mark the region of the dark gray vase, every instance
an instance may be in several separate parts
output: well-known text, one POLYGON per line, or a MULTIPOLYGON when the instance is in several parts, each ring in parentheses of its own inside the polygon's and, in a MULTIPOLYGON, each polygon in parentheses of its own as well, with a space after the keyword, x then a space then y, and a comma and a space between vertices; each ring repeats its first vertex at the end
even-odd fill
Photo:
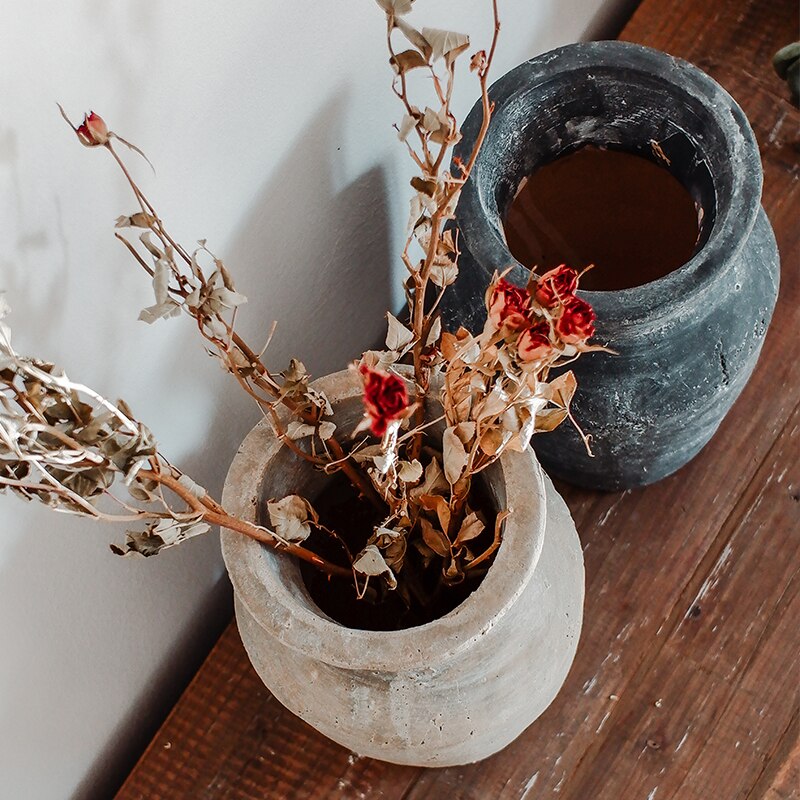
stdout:
MULTIPOLYGON (((483 294, 493 272, 514 265, 509 279, 524 286, 529 272, 512 257, 502 233, 503 219, 522 179, 542 165, 587 144, 629 151, 655 160, 651 143, 655 141, 672 164, 669 168, 704 209, 700 238, 694 256, 684 266, 651 283, 622 291, 580 292, 598 314, 596 341, 610 344, 620 355, 588 354, 573 365, 579 382, 573 413, 593 439, 594 458, 590 458, 571 426, 565 423, 556 432, 533 437, 537 455, 549 473, 585 487, 611 490, 648 484, 670 474, 691 460, 710 439, 754 369, 779 291, 779 259, 773 232, 761 205, 762 171, 755 137, 740 107, 715 81, 691 64, 639 45, 609 41, 568 45, 530 60, 501 77, 490 90, 496 109, 483 149, 460 199, 456 215, 462 252, 459 277, 443 310, 445 325, 481 328, 485 315, 483 294)), ((469 152, 482 118, 477 104, 465 122, 459 153, 469 152)))

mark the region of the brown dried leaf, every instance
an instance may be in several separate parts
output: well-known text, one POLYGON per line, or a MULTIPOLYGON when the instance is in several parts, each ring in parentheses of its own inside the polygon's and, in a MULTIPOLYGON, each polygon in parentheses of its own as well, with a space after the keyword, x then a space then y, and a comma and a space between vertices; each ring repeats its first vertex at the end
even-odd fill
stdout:
POLYGON ((442 438, 444 473, 449 483, 453 485, 458 481, 465 469, 469 460, 469 456, 461 440, 452 425, 445 430, 442 438))
POLYGON ((570 370, 546 384, 542 384, 542 394, 546 399, 564 409, 568 409, 577 388, 577 381, 572 371, 570 370))
POLYGON ((451 512, 447 500, 443 497, 439 495, 420 495, 419 502, 424 509, 435 512, 439 521, 441 530, 445 531, 449 529, 450 519, 451 512))
POLYGON ((413 69, 423 67, 427 67, 428 63, 424 56, 417 50, 413 49, 409 49, 396 54, 390 58, 390 64, 399 75, 413 69))
POLYGON ((472 512, 467 515, 462 524, 454 544, 458 546, 479 536, 485 527, 484 523, 480 520, 475 512, 472 512))
POLYGON ((420 521, 423 539, 426 545, 438 555, 442 557, 447 557, 450 553, 450 544, 445 534, 437 528, 428 520, 421 516, 420 521))
POLYGON ((554 408, 541 411, 536 415, 535 424, 535 428, 537 432, 548 432, 553 430, 559 426, 568 416, 568 410, 561 408, 554 408))

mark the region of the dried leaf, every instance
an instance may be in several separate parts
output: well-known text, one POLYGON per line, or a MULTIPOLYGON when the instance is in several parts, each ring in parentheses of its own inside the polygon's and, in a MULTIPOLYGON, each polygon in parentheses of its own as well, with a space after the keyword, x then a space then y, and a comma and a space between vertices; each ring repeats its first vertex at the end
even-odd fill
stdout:
POLYGON ((541 411, 536 415, 535 422, 535 430, 538 432, 548 432, 553 430, 559 426, 568 416, 568 410, 561 408, 554 408, 541 411))
POLYGON ((393 315, 387 311, 388 331, 386 339, 386 346, 389 350, 398 351, 404 350, 414 339, 414 334, 393 315))
POLYGON ((267 505, 271 523, 279 537, 291 542, 302 542, 311 534, 311 522, 316 523, 318 519, 317 515, 310 503, 304 498, 297 495, 289 495, 278 501, 270 501, 267 505))
POLYGON ((485 527, 484 523, 480 520, 475 512, 471 512, 465 517, 455 541, 456 546, 460 545, 477 537, 483 531, 485 527))
POLYGON ((443 288, 452 285, 458 277, 459 271, 456 262, 449 259, 442 259, 437 261, 431 266, 430 275, 431 281, 438 287, 443 288))
POLYGON ((442 438, 444 471, 446 477, 449 483, 453 485, 458 481, 467 465, 469 457, 464 445, 455 431, 454 427, 450 426, 445 431, 442 438))
POLYGON ((422 495, 418 498, 420 504, 424 509, 435 512, 439 521, 441 530, 445 531, 449 529, 450 519, 451 513, 449 505, 446 499, 439 495, 422 495))
POLYGON ((377 4, 388 14, 403 15, 409 13, 412 9, 413 0, 376 0, 377 4))
POLYGON ((437 184, 435 180, 422 178, 418 176, 414 176, 410 181, 411 186, 421 194, 430 198, 435 194, 437 188, 437 184))
POLYGON ((154 305, 146 308, 141 311, 138 318, 141 321, 151 324, 160 319, 164 319, 174 317, 180 314, 181 307, 170 298, 167 302, 161 305, 154 305))
POLYGON ((194 481, 186 474, 182 474, 178 479, 178 483, 182 486, 194 496, 199 499, 203 499, 207 495, 207 491, 201 486, 194 481))
POLYGON ((401 121, 400 125, 398 127, 398 138, 402 141, 406 141, 408 136, 417 124, 417 120, 413 115, 406 113, 401 121))
POLYGON ((396 54, 390 58, 390 64, 399 75, 413 69, 428 66, 426 59, 418 50, 413 49, 409 49, 396 54))
POLYGON ((442 328, 441 317, 437 316, 433 321, 424 345, 428 347, 435 345, 439 340, 442 334, 442 328))
POLYGON ((411 462, 405 461, 400 461, 398 464, 398 470, 397 470, 399 479, 405 483, 415 483, 423 476, 423 469, 421 463, 415 459, 411 462))
POLYGON ((423 495, 432 495, 438 492, 445 492, 449 487, 438 459, 433 458, 425 468, 425 475, 423 483, 411 490, 410 494, 413 499, 418 500, 423 495))
POLYGON ((397 582, 394 574, 386 562, 378 547, 373 544, 369 544, 358 555, 353 563, 353 569, 364 575, 371 576, 384 576, 390 589, 396 588, 397 582))
POLYGON ((428 520, 420 516, 420 523, 424 542, 429 547, 438 555, 442 557, 447 557, 450 553, 450 543, 445 534, 437 528, 428 520))
POLYGON ((432 49, 430 44, 420 31, 416 29, 405 20, 401 19, 395 19, 395 27, 399 29, 412 45, 424 55, 426 61, 431 58, 432 49))
POLYGON ((298 440, 313 435, 315 432, 315 426, 297 421, 291 421, 286 428, 286 435, 293 440, 298 440))
POLYGON ((336 430, 336 424, 330 421, 326 421, 319 424, 318 433, 320 438, 324 441, 331 439, 334 435, 336 430))
POLYGON ((119 228, 124 227, 136 227, 148 229, 152 227, 156 220, 151 214, 139 211, 129 216, 119 216, 115 222, 115 227, 119 228))
POLYGON ((554 379, 546 384, 542 384, 542 392, 544 397, 561 408, 568 409, 573 396, 577 388, 577 380, 571 370, 554 379))
POLYGON ((439 58, 444 57, 448 65, 462 52, 469 47, 469 37, 465 34, 440 29, 428 28, 422 28, 422 34, 432 49, 432 60, 435 61, 439 58))

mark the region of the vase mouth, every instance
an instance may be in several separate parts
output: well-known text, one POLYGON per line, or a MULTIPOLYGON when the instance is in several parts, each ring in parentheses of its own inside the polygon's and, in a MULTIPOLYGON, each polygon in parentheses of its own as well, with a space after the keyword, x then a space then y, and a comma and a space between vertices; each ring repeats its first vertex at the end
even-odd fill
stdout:
MULTIPOLYGON (((650 48, 617 40, 571 44, 533 58, 500 77, 489 90, 496 107, 484 145, 460 199, 456 217, 462 235, 477 264, 486 265, 486 282, 494 271, 512 267, 510 278, 525 286, 530 271, 511 254, 503 232, 504 216, 522 180, 543 165, 590 144, 638 154, 667 167, 692 195, 702 212, 699 241, 693 256, 680 267, 652 281, 625 289, 579 292, 596 310, 601 336, 606 325, 617 330, 636 321, 658 324, 662 313, 710 286, 721 265, 735 259, 754 225, 760 204, 762 175, 756 139, 741 108, 715 80, 690 63, 650 48)), ((483 112, 478 102, 466 120, 457 156, 468 152, 480 126, 483 112)))
MULTIPOLYGON (((529 447, 525 453, 505 453, 495 465, 495 475, 490 479, 497 497, 511 512, 504 523, 503 540, 484 579, 460 605, 442 617, 423 625, 392 631, 373 631, 346 627, 328 617, 309 596, 296 561, 242 535, 223 530, 221 534, 223 556, 237 596, 257 622, 284 645, 308 657, 336 667, 359 671, 397 672, 430 668, 448 662, 489 631, 522 593, 534 573, 544 541, 546 517, 545 488, 541 469, 529 447)), ((270 465, 284 448, 264 419, 249 432, 232 463, 223 490, 223 505, 230 513, 255 522, 269 482, 270 465)), ((312 385, 326 394, 334 408, 334 422, 341 404, 361 398, 361 381, 347 369, 319 379, 312 385)), ((302 485, 285 492, 303 491, 302 485)), ((305 468, 309 468, 295 456, 290 456, 305 468)))

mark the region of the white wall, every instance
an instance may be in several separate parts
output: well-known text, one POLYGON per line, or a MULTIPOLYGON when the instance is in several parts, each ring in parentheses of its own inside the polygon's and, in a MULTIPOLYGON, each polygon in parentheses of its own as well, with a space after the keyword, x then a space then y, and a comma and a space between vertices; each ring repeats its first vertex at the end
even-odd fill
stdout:
MULTIPOLYGON (((251 302, 240 317, 243 331, 259 341, 274 318, 281 322, 272 350, 275 365, 296 352, 317 375, 340 367, 380 336, 384 308, 397 305, 396 258, 407 210, 407 163, 389 125, 402 115, 390 92, 381 13, 371 0, 268 0, 241 2, 123 0, 4 3, 0 32, 0 289, 7 289, 18 350, 58 361, 69 374, 114 397, 123 396, 158 435, 166 454, 217 493, 235 448, 258 414, 203 351, 185 319, 148 326, 135 322, 139 309, 150 302, 149 284, 111 235, 114 218, 135 208, 106 153, 82 149, 60 118, 54 102, 61 101, 75 119, 90 107, 145 150, 157 166, 157 178, 140 162, 134 169, 170 226, 187 243, 203 236, 225 258, 251 302)), ((124 533, 2 497, 0 501, 0 797, 33 799, 107 796, 229 613, 228 592, 215 533, 145 562, 116 558, 106 544, 124 533)), ((599 32, 623 0, 500 0, 504 27, 495 76, 540 51, 599 32)), ((488 40, 489 3, 419 0, 412 21, 470 31, 475 43, 488 40)), ((464 81, 455 107, 462 117, 475 98, 475 87, 464 81)))

